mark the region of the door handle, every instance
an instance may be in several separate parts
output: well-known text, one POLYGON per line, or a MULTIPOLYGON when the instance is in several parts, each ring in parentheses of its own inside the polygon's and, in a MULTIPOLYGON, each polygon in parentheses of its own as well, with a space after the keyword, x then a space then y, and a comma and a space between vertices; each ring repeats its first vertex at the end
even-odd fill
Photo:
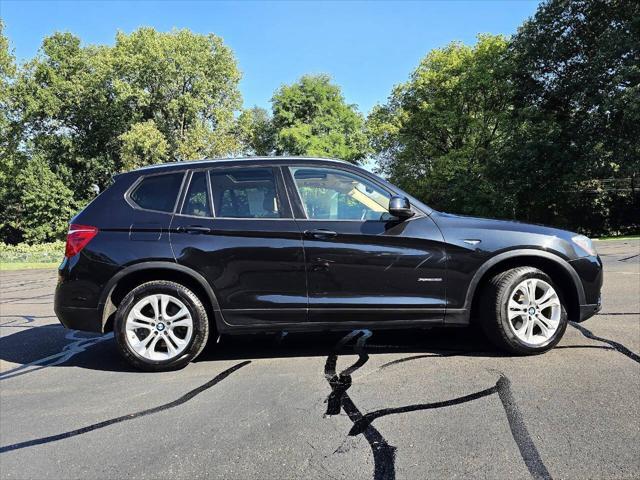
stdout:
POLYGON ((304 235, 307 237, 322 239, 337 237, 337 232, 325 229, 315 229, 313 230, 308 230, 304 231, 304 235))
POLYGON ((181 226, 177 227, 176 231, 180 233, 197 234, 204 234, 212 232, 210 228, 196 225, 190 225, 188 226, 181 226))

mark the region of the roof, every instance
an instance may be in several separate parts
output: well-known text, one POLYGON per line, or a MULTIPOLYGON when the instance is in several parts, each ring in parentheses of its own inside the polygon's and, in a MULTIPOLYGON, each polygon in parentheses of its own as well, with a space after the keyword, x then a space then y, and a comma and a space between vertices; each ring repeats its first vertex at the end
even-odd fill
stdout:
POLYGON ((292 161, 311 161, 332 162, 351 165, 350 163, 342 160, 328 158, 318 157, 290 156, 256 156, 253 157, 219 158, 214 158, 186 161, 178 161, 159 164, 155 164, 142 167, 132 170, 132 172, 178 167, 193 168, 201 165, 238 162, 257 162, 274 163, 292 161))

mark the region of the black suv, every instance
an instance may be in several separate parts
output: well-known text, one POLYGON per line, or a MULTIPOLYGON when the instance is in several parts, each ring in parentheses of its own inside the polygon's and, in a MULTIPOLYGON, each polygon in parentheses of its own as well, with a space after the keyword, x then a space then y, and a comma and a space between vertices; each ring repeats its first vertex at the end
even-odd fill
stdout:
POLYGON ((249 158, 176 163, 152 166, 116 176, 112 185, 72 220, 55 296, 55 312, 67 328, 98 332, 114 331, 119 351, 134 365, 148 371, 182 367, 195 358, 212 335, 283 330, 292 331, 411 327, 464 326, 477 321, 494 344, 512 353, 529 354, 548 350, 560 340, 569 320, 582 321, 599 311, 603 266, 589 238, 562 230, 528 224, 466 217, 437 212, 382 179, 351 164, 335 160, 299 158, 249 158))

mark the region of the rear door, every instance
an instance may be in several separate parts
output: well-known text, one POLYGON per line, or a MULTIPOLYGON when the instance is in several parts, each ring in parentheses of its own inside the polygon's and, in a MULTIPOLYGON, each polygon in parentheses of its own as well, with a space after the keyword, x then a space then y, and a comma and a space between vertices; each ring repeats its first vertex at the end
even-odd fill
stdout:
POLYGON ((241 326, 295 323, 306 321, 307 295, 304 256, 300 231, 292 216, 280 168, 260 165, 244 166, 223 166, 191 172, 179 211, 174 217, 171 227, 171 241, 177 262, 201 273, 214 289, 226 323, 241 326))
POLYGON ((446 257, 442 235, 432 220, 426 215, 419 212, 412 218, 402 221, 390 215, 387 210, 392 193, 383 186, 354 170, 331 166, 321 167, 301 165, 290 167, 286 177, 291 196, 299 204, 297 221, 302 231, 308 272, 309 308, 309 322, 390 321, 423 320, 437 323, 443 320, 445 311, 446 257))

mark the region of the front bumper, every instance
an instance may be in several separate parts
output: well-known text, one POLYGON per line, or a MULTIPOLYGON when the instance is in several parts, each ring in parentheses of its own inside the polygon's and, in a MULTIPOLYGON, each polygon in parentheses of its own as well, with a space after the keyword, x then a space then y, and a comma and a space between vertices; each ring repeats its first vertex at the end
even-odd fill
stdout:
POLYGON ((584 293, 584 300, 580 301, 578 322, 582 322, 595 315, 602 309, 602 303, 601 292, 603 281, 603 265, 599 256, 590 256, 574 260, 570 262, 580 278, 584 293))
POLYGON ((601 310, 602 306, 600 302, 596 304, 580 305, 580 316, 578 322, 582 322, 590 318, 595 315, 601 310))

